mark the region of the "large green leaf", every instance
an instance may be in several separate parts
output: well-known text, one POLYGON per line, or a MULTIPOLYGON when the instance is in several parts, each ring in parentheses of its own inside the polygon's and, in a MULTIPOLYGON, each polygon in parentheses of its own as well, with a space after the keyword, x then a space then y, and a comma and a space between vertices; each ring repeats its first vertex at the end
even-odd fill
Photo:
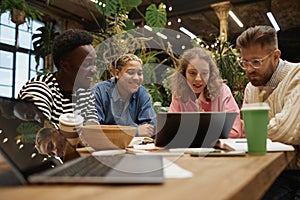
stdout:
POLYGON ((125 28, 123 29, 127 30, 130 30, 135 28, 135 24, 133 20, 129 19, 128 19, 124 22, 125 24, 125 28))
POLYGON ((145 16, 146 24, 151 27, 158 27, 162 28, 165 26, 167 19, 166 11, 163 4, 161 3, 158 8, 157 8, 155 4, 152 4, 147 7, 145 16))
POLYGON ((132 8, 136 7, 142 3, 142 0, 122 0, 122 6, 125 10, 129 12, 132 8))
POLYGON ((122 1, 123 0, 103 0, 101 5, 99 4, 101 3, 96 4, 96 7, 100 13, 101 13, 105 16, 107 17, 111 16, 111 15, 119 12, 119 8, 122 1), (105 7, 103 7, 103 2, 105 5, 105 7))
POLYGON ((99 12, 103 14, 104 16, 108 17, 114 14, 125 14, 129 12, 132 8, 136 7, 142 3, 142 0, 104 0, 96 4, 96 6, 99 12), (103 4, 105 4, 105 7, 103 7, 103 4))
POLYGON ((59 33, 55 31, 55 23, 51 23, 47 25, 49 26, 39 27, 36 31, 38 32, 34 34, 33 33, 32 38, 34 51, 32 52, 35 54, 36 68, 37 69, 38 69, 40 58, 44 57, 50 54, 52 50, 53 41, 56 36, 60 34, 59 33))

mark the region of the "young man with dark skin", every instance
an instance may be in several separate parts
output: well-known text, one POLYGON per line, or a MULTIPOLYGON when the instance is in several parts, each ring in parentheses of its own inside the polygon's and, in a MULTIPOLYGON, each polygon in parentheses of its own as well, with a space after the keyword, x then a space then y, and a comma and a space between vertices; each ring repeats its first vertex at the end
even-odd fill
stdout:
POLYGON ((49 73, 45 75, 38 75, 27 82, 22 88, 19 93, 19 98, 29 101, 32 101, 48 120, 57 128, 59 123, 59 115, 66 113, 75 113, 80 115, 85 119, 85 123, 93 122, 98 123, 96 112, 94 105, 94 98, 89 88, 94 76, 96 72, 96 68, 95 64, 96 58, 96 52, 92 45, 93 37, 88 32, 81 30, 76 30, 70 29, 61 34, 54 40, 53 49, 53 58, 57 71, 53 73, 49 73))
MULTIPOLYGON (((281 52, 278 48, 278 41, 275 29, 269 26, 257 26, 249 28, 240 35, 237 39, 237 46, 240 50, 242 55, 240 62, 241 67, 245 70, 250 82, 246 86, 244 98, 244 104, 258 102, 258 97, 261 91, 265 89, 264 101, 269 104, 270 108, 269 115, 268 132, 268 136, 271 140, 293 145, 297 148, 300 143, 299 115, 300 109, 300 63, 293 63, 280 59, 281 52)), ((274 199, 300 199, 300 157, 299 154, 296 160, 292 163, 296 166, 291 166, 281 174, 263 198, 267 200, 274 199)))
MULTIPOLYGON (((59 128, 59 117, 63 114, 68 113, 72 113, 80 115, 84 118, 84 125, 89 124, 99 124, 95 107, 93 94, 90 89, 91 84, 96 71, 95 60, 96 62, 96 52, 92 45, 93 37, 86 31, 82 30, 70 29, 55 38, 53 45, 53 58, 57 71, 37 76, 28 81, 22 88, 19 93, 19 98, 24 100, 33 102, 39 111, 43 114, 44 118, 48 121, 58 130, 59 128)), ((51 145, 50 143, 43 142, 44 146, 51 145)), ((52 149, 51 153, 59 150, 56 149, 52 149)))

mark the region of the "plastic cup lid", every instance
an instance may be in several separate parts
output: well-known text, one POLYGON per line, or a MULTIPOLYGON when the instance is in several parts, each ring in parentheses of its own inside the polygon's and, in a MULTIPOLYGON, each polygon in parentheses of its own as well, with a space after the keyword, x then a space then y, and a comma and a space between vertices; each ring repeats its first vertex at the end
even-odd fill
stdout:
POLYGON ((270 108, 268 104, 264 102, 260 103, 256 103, 244 104, 243 105, 241 109, 241 111, 250 110, 270 110, 270 108))
POLYGON ((78 125, 82 124, 84 120, 82 116, 76 114, 70 113, 66 113, 68 114, 62 114, 59 118, 59 122, 65 125, 71 126, 78 125))

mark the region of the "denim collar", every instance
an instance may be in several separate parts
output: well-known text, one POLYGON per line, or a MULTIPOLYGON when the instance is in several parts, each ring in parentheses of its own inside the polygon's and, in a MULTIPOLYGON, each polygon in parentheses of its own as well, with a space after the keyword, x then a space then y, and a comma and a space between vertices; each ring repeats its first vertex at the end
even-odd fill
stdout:
MULTIPOLYGON (((111 81, 112 85, 111 90, 112 90, 111 95, 112 100, 115 102, 120 101, 124 101, 121 97, 118 89, 116 83, 117 85, 117 80, 116 78, 112 78, 111 81)), ((129 99, 130 99, 130 101, 136 98, 136 93, 133 93, 129 99)))

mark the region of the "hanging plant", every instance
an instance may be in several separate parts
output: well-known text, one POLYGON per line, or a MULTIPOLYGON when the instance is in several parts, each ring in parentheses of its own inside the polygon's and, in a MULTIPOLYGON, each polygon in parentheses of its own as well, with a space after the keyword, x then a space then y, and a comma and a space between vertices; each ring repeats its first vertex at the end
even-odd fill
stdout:
POLYGON ((10 13, 11 21, 15 23, 17 25, 22 24, 26 21, 28 26, 31 19, 41 19, 43 15, 42 13, 37 10, 31 8, 27 5, 25 0, 3 0, 1 1, 0 10, 0 14, 9 11, 10 13))
POLYGON ((26 13, 24 11, 16 9, 13 9, 11 15, 11 21, 15 23, 17 25, 23 24, 25 21, 26 13))

